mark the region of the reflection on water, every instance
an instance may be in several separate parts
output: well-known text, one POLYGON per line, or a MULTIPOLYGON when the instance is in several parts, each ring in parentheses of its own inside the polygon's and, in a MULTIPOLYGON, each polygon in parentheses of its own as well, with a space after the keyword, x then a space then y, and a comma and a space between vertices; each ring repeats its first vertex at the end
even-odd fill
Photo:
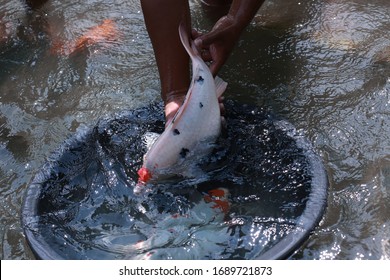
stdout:
MULTIPOLYGON (((387 0, 362 1, 318 0, 288 1, 268 0, 243 36, 231 58, 220 73, 230 84, 226 97, 264 107, 289 120, 307 135, 323 158, 328 170, 331 188, 327 212, 322 223, 294 258, 339 259, 390 259, 389 231, 390 179, 389 119, 390 95, 390 40, 388 32, 390 28, 390 5, 387 0)), ((27 184, 48 155, 76 128, 95 122, 101 117, 119 110, 136 108, 159 99, 159 84, 152 51, 144 25, 138 1, 95 1, 89 0, 79 4, 72 1, 49 1, 40 11, 28 12, 20 2, 0 0, 0 195, 3 202, 0 207, 2 259, 33 258, 25 242, 19 220, 20 207, 27 184), (83 51, 70 56, 53 53, 52 48, 60 42, 73 42, 88 30, 102 23, 105 18, 115 21, 120 37, 116 40, 108 40, 87 46, 83 51)), ((195 25, 203 30, 211 25, 202 12, 199 3, 191 0, 195 25)))

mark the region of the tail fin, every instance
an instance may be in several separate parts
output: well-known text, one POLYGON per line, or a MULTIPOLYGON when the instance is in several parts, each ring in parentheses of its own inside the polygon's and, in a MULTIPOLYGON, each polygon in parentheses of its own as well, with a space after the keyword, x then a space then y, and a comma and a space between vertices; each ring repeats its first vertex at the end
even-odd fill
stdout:
POLYGON ((179 26, 179 35, 182 43, 187 52, 192 60, 197 56, 197 51, 195 47, 191 48, 191 45, 188 33, 183 23, 182 22, 179 26))

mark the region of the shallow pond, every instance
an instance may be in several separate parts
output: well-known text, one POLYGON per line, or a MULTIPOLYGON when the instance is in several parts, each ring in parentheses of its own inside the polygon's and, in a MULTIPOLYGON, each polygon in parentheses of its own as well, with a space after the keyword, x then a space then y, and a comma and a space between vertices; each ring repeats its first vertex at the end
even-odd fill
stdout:
MULTIPOLYGON (((330 187, 327 210, 321 223, 308 240, 291 258, 298 259, 390 259, 390 117, 390 5, 387 0, 363 1, 310 0, 294 1, 270 0, 265 3, 242 37, 237 47, 220 74, 229 84, 227 98, 243 103, 249 103, 268 110, 290 122, 307 136, 323 159, 329 175, 330 187)), ((0 178, 1 259, 30 259, 34 257, 26 242, 20 222, 20 209, 27 185, 49 155, 80 127, 96 124, 99 119, 121 111, 135 109, 159 100, 159 81, 153 54, 138 1, 84 1, 78 4, 71 1, 50 1, 37 11, 29 13, 19 1, 0 0, 0 178), (95 26, 103 24, 115 31, 112 36, 98 38, 72 53, 79 37, 95 26)), ((212 25, 197 1, 191 1, 194 26, 205 31, 212 25)))

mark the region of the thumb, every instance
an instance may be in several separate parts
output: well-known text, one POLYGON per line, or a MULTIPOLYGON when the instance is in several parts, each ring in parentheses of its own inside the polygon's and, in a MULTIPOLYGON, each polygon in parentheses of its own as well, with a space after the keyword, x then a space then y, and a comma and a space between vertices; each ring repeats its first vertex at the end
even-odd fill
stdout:
POLYGON ((206 48, 221 37, 221 32, 217 30, 215 30, 208 33, 204 34, 200 36, 195 39, 195 45, 199 48, 206 48))

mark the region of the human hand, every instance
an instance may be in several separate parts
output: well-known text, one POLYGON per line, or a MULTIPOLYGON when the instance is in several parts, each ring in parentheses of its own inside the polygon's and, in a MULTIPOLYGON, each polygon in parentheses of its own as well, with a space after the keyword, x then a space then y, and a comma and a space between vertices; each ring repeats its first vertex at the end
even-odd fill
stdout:
MULTIPOLYGON (((224 16, 217 22, 211 32, 206 34, 202 34, 192 29, 192 35, 195 44, 202 56, 202 59, 207 62, 211 62, 210 67, 211 72, 215 77, 219 70, 226 61, 240 35, 241 31, 235 23, 232 17, 224 16)), ((183 103, 186 93, 185 88, 180 90, 172 91, 165 94, 165 106, 164 110, 166 119, 166 126, 170 123, 183 103)), ((226 110, 223 103, 224 98, 220 97, 218 101, 222 118, 226 110)))
POLYGON ((236 43, 237 42, 242 31, 242 26, 237 24, 236 20, 231 16, 227 15, 219 19, 210 32, 205 34, 202 34, 195 30, 192 31, 192 36, 194 40, 195 45, 200 53, 204 61, 210 62, 210 70, 214 77, 215 76, 228 58, 236 43))

